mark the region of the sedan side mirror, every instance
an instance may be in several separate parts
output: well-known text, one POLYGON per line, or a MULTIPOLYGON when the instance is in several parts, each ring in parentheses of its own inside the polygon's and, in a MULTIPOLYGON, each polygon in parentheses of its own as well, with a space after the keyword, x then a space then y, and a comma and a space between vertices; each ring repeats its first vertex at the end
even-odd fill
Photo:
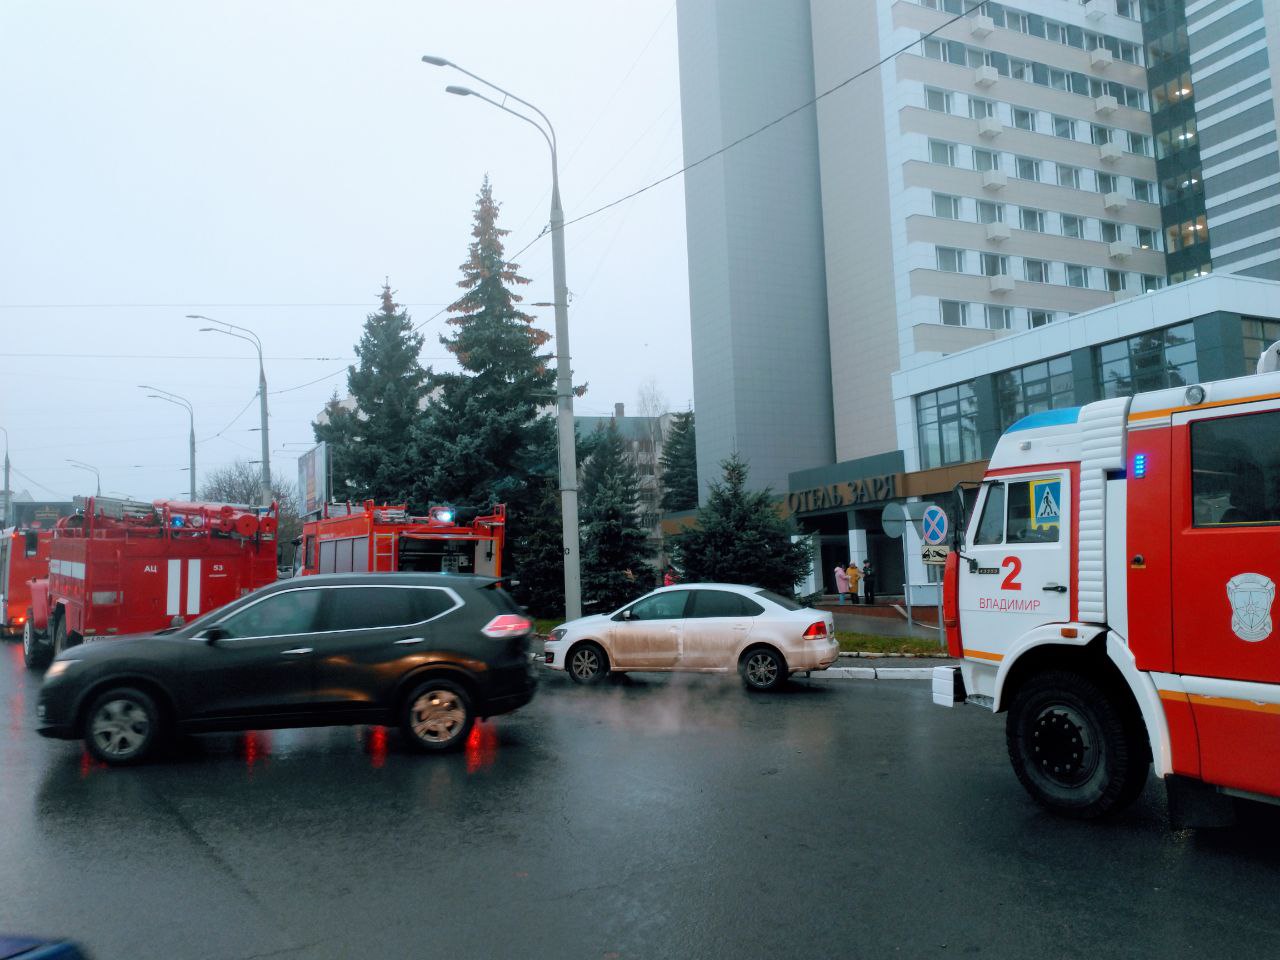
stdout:
POLYGON ((632 619, 632 614, 629 608, 615 615, 612 619, 616 621, 628 621, 632 619))

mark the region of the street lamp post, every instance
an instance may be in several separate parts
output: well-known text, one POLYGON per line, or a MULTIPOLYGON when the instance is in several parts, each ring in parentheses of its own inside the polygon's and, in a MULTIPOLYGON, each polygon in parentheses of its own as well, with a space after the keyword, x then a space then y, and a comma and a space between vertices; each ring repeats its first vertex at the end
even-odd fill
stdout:
POLYGON ((9 439, 6 427, 0 427, 0 432, 4 432, 5 442, 5 449, 3 471, 4 469, 4 526, 14 526, 11 515, 10 470, 9 447, 9 439))
POLYGON ((189 470, 190 474, 189 483, 190 492, 189 496, 191 501, 196 501, 196 446, 194 426, 194 413, 192 404, 186 399, 176 394, 148 385, 139 385, 140 389, 156 391, 147 397, 169 402, 185 408, 189 415, 190 424, 189 443, 189 470))
POLYGON ((95 497, 101 497, 101 483, 99 470, 94 466, 87 463, 67 458, 66 462, 77 468, 86 470, 94 473, 96 480, 96 488, 95 497))
POLYGON ((187 319, 196 319, 218 324, 222 326, 200 328, 200 332, 217 332, 251 342, 258 352, 260 378, 259 387, 261 429, 261 488, 260 497, 262 506, 269 507, 272 502, 268 416, 267 385, 261 343, 256 334, 246 328, 223 321, 214 320, 203 315, 187 315, 187 319))
POLYGON ((540 109, 489 81, 443 58, 427 55, 421 59, 430 65, 451 67, 501 94, 504 99, 500 102, 466 87, 449 85, 445 91, 460 96, 474 96, 532 125, 542 134, 550 149, 552 180, 550 223, 552 246, 556 341, 559 460, 560 485, 562 504, 562 536, 564 556, 565 614, 568 620, 582 616, 580 572, 580 541, 578 517, 576 449, 567 311, 567 289, 563 232, 564 219, 559 190, 557 144, 554 129, 549 119, 540 109), (535 120, 505 105, 507 100, 513 100, 535 112, 546 125, 546 129, 535 120))

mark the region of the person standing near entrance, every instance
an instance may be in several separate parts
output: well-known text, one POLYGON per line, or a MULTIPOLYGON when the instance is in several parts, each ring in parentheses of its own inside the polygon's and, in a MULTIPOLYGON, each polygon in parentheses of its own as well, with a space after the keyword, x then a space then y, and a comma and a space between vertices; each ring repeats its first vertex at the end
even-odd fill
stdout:
POLYGON ((846 573, 850 589, 851 601, 855 606, 860 603, 859 590, 859 585, 862 575, 855 561, 851 559, 846 569, 846 573))
POLYGON ((864 587, 866 602, 869 606, 875 603, 875 570, 869 558, 864 561, 862 568, 862 580, 864 587))
POLYGON ((848 576, 843 566, 838 564, 834 569, 834 577, 840 604, 846 604, 850 585, 848 576))

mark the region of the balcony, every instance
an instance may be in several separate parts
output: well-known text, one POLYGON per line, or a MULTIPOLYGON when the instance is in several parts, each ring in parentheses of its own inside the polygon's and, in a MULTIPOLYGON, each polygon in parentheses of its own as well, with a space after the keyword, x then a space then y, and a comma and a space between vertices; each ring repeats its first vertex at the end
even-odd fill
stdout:
POLYGON ((999 74, 995 67, 990 65, 983 65, 976 68, 974 75, 974 84, 980 87, 989 87, 996 83, 999 78, 999 74))
POLYGON ((1113 96, 1108 94, 1095 99, 1095 109, 1098 114, 1108 115, 1115 112, 1119 105, 1117 99, 1113 96))
POLYGON ((1110 51, 1103 47, 1098 47, 1090 52, 1090 59, 1091 65, 1095 70, 1104 71, 1114 62, 1114 57, 1110 51))
POLYGON ((1011 230, 1009 226, 1002 222, 991 222, 986 225, 986 240, 993 242, 1001 242, 1007 240, 1011 237, 1011 230))
POLYGON ((1132 245, 1123 241, 1113 241, 1108 244, 1109 257, 1119 260, 1127 259, 1134 251, 1132 245))
POLYGON ((996 293, 1007 293, 1012 292, 1015 288, 1015 283, 1014 278, 1006 274, 1003 274, 989 277, 989 287, 991 292, 996 293))
POLYGON ((990 170, 982 172, 982 184, 985 190, 1002 190, 1007 184, 1008 179, 1006 174, 1002 171, 996 170, 990 170))
POLYGON ((1113 163, 1119 160, 1123 154, 1122 148, 1117 144, 1113 142, 1109 142, 1100 145, 1100 156, 1102 161, 1109 163, 1113 163))
POLYGON ((978 15, 970 19, 970 34, 976 38, 984 38, 992 33, 994 29, 994 22, 992 17, 984 15, 978 15))
POLYGON ((996 137, 1001 133, 1003 126, 999 118, 987 116, 989 117, 980 117, 977 122, 979 135, 988 139, 996 137))
POLYGON ((1128 200, 1121 192, 1109 192, 1104 195, 1104 205, 1107 210, 1123 210, 1127 205, 1128 200))

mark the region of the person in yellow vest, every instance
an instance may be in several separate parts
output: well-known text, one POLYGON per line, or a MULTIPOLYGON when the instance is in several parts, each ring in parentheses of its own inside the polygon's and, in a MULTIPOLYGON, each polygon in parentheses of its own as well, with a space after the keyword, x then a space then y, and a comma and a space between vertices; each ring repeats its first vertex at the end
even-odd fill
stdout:
POLYGON ((851 560, 846 570, 846 574, 853 604, 860 604, 859 584, 862 577, 862 574, 855 561, 851 560))

